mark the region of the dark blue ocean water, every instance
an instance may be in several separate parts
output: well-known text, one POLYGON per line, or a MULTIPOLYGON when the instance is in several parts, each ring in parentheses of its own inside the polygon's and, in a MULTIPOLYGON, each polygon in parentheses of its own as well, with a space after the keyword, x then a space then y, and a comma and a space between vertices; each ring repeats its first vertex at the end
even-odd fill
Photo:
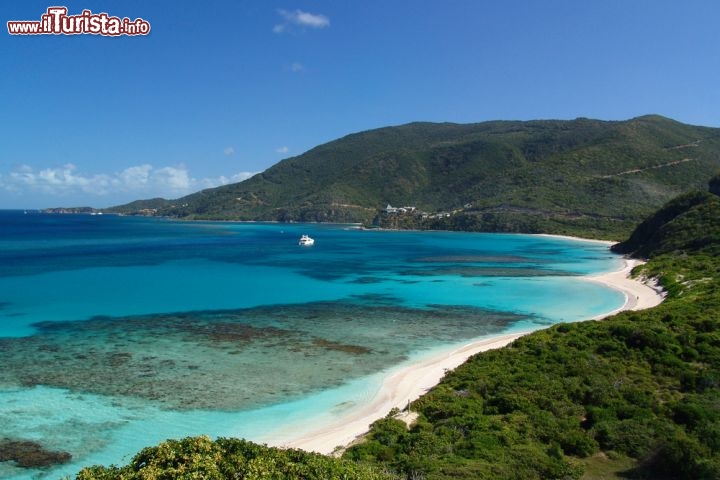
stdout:
POLYGON ((25 470, 0 462, 0 477, 25 478, 72 474, 85 464, 126 462, 134 451, 167 438, 199 434, 240 436, 270 443, 282 423, 302 422, 361 404, 374 395, 385 372, 436 349, 503 332, 535 329, 561 321, 576 321, 614 310, 625 301, 622 294, 576 277, 620 268, 620 261, 604 244, 538 236, 429 232, 363 231, 352 226, 205 222, 188 222, 103 215, 57 215, 0 210, 0 423, 7 438, 36 441, 46 448, 71 452, 73 463, 49 470, 25 470), (313 247, 298 247, 298 238, 306 232, 317 240, 313 247))

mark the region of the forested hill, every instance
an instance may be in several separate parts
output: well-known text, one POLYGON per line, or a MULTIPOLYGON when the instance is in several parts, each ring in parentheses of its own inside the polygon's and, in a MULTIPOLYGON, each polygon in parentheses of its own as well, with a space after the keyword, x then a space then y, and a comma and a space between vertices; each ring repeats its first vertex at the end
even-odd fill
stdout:
POLYGON ((659 116, 644 116, 625 121, 601 121, 582 118, 570 121, 496 121, 473 124, 415 123, 352 134, 283 161, 246 181, 203 191, 172 201, 135 202, 107 210, 124 213, 138 212, 192 219, 219 219, 293 221, 374 222, 385 227, 568 233, 623 238, 636 224, 676 195, 705 186, 708 179, 720 169, 720 129, 687 125, 659 116), (415 207, 413 212, 385 214, 381 212, 387 205, 415 207))
MULTIPOLYGON (((409 431, 404 422, 388 417, 375 423, 366 441, 350 449, 345 457, 396 469, 405 478, 450 479, 560 478, 588 480, 630 478, 699 480, 720 478, 720 232, 720 196, 698 192, 673 200, 636 230, 631 240, 620 245, 619 250, 641 252, 651 260, 635 274, 660 278, 668 297, 659 307, 639 312, 624 312, 604 320, 559 325, 521 338, 508 347, 478 355, 448 375, 437 387, 410 406, 420 417, 409 431)), ((718 179, 711 181, 711 192, 717 193, 718 179)))
POLYGON ((685 194, 670 202, 657 212, 638 226, 629 239, 613 246, 612 250, 618 253, 629 254, 642 258, 652 257, 672 252, 701 251, 720 256, 720 198, 716 195, 699 191, 685 194))

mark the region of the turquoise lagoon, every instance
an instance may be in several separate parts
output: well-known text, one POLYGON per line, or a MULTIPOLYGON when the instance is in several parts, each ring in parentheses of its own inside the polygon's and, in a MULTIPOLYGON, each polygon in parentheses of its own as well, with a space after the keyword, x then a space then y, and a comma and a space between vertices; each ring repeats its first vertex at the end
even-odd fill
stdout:
POLYGON ((532 330, 556 323, 582 320, 615 310, 624 303, 624 294, 577 277, 619 269, 622 261, 602 243, 540 236, 439 232, 369 231, 346 225, 189 222, 110 216, 29 214, 0 211, 0 421, 5 439, 31 441, 48 450, 70 452, 71 462, 46 468, 20 468, 12 462, 0 462, 0 478, 55 478, 76 473, 84 464, 124 464, 140 449, 163 440, 191 435, 232 436, 279 445, 372 399, 387 373, 440 349, 466 344, 471 340, 507 332, 532 330), (314 247, 299 247, 297 241, 304 232, 317 239, 314 247))

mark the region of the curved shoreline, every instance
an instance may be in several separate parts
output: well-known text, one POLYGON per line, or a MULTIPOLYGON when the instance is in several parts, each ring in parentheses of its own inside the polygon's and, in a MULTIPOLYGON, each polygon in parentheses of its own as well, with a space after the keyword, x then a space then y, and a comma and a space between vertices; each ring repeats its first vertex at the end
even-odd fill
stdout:
MULTIPOLYGON (((447 370, 455 369, 474 355, 489 350, 504 347, 531 331, 510 333, 481 339, 458 348, 443 352, 392 372, 384 379, 378 392, 368 404, 353 410, 326 425, 292 440, 283 442, 280 446, 284 448, 296 448, 308 451, 329 454, 350 444, 366 433, 373 422, 385 416, 393 408, 403 409, 412 401, 420 397, 440 382, 447 370)), ((631 270, 636 266, 645 263, 637 260, 624 258, 622 269, 597 275, 579 277, 587 281, 595 282, 620 291, 625 295, 625 303, 620 308, 592 319, 598 320, 625 310, 640 310, 653 307, 661 303, 664 297, 660 289, 630 277, 631 270)))
POLYGON ((583 276, 582 279, 600 284, 619 291, 625 295, 625 304, 619 308, 615 310, 592 319, 600 319, 627 310, 641 310, 654 307, 660 304, 664 299, 664 294, 659 286, 653 281, 647 281, 631 278, 631 271, 637 266, 642 265, 646 262, 634 259, 623 258, 624 265, 622 269, 616 271, 595 275, 583 276))

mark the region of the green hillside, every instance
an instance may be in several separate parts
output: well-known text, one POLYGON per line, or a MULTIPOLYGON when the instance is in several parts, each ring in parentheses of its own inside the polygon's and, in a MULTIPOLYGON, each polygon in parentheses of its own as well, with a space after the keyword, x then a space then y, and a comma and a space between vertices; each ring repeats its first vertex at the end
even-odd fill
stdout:
POLYGON ((416 123, 361 132, 321 145, 299 156, 290 158, 243 182, 206 190, 167 203, 156 199, 150 204, 140 202, 107 210, 125 213, 146 208, 157 208, 157 214, 193 219, 224 219, 290 221, 374 222, 380 226, 471 230, 576 233, 606 237, 626 236, 638 222, 676 195, 705 186, 708 178, 720 169, 720 129, 686 125, 658 116, 645 116, 626 121, 613 122, 584 119, 569 121, 497 121, 474 124, 416 123), (415 214, 377 215, 387 205, 416 207, 415 214))
POLYGON ((709 254, 720 255, 720 221, 711 222, 712 219, 719 220, 718 215, 720 211, 720 198, 709 193, 701 192, 691 192, 677 198, 670 202, 657 212, 638 226, 629 239, 613 246, 613 251, 624 254, 632 254, 637 257, 646 258, 668 253, 687 250, 698 251, 705 251, 709 254))
POLYGON ((130 214, 140 214, 151 215, 156 214, 158 210, 165 208, 171 207, 175 202, 161 198, 152 198, 154 199, 141 200, 137 200, 124 205, 114 207, 103 210, 109 213, 130 214))
POLYGON ((618 248, 640 252, 652 258, 637 274, 660 278, 669 296, 661 306, 641 312, 624 312, 606 320, 559 325, 522 338, 507 348, 478 355, 451 373, 433 390, 410 406, 421 415, 410 431, 402 421, 389 417, 375 423, 366 442, 349 449, 346 458, 390 466, 405 476, 432 479, 561 478, 608 479, 613 478, 720 479, 720 265, 720 197, 698 193, 674 200, 636 230, 631 240, 618 248))

